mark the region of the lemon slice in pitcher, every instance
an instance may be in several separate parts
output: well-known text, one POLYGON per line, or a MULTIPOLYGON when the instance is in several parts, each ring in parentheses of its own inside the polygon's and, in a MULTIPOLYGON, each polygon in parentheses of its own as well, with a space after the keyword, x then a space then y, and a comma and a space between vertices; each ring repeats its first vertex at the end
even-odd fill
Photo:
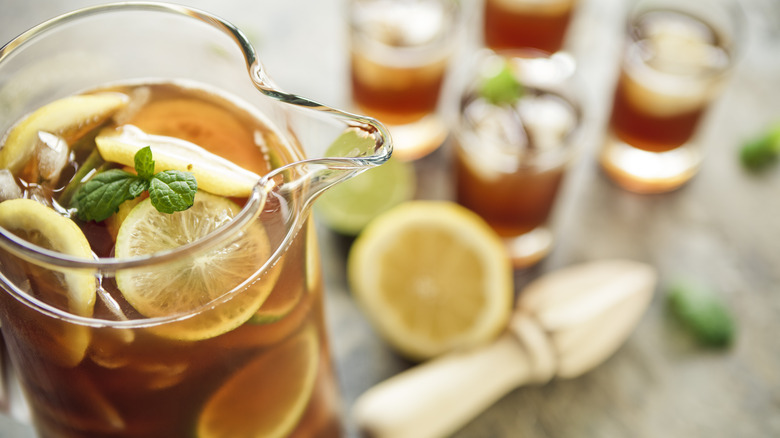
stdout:
POLYGON ((115 129, 105 129, 96 138, 97 147, 103 159, 133 167, 135 154, 147 145, 151 147, 155 163, 154 171, 175 170, 191 172, 197 180, 199 189, 213 194, 230 197, 248 197, 260 176, 241 167, 193 143, 174 137, 148 134, 132 125, 128 125, 115 129))
MULTIPOLYGON (((93 256, 89 243, 80 228, 71 220, 58 214, 53 210, 35 201, 27 199, 14 199, 0 203, 0 226, 14 234, 38 246, 60 253, 92 260, 93 256)), ((90 317, 96 300, 96 279, 92 273, 77 270, 59 271, 50 270, 20 261, 21 266, 32 281, 30 293, 38 299, 79 316, 90 317)), ((41 354, 64 366, 74 366, 81 361, 89 343, 89 328, 51 318, 42 318, 34 333, 19 333, 23 336, 30 336, 36 338, 29 345, 40 345, 41 354)))
POLYGON ((8 169, 16 175, 32 157, 37 144, 37 136, 39 131, 47 132, 61 137, 69 142, 74 140, 103 123, 112 115, 127 104, 129 98, 124 94, 112 92, 106 92, 95 94, 72 96, 54 101, 38 109, 13 128, 9 133, 0 152, 0 168, 8 169))
MULTIPOLYGON (((210 338, 234 329, 251 318, 272 291, 279 274, 281 262, 260 276, 260 268, 271 256, 270 242, 261 223, 253 222, 242 233, 227 238, 225 244, 162 266, 116 272, 117 285, 126 300, 143 315, 149 317, 162 317, 176 315, 195 315, 187 318, 153 327, 149 329, 162 336, 184 340, 196 340, 210 338), (230 292, 233 298, 223 299, 230 292)), ((228 199, 198 191, 191 209, 171 214, 161 213, 152 206, 149 199, 142 201, 132 209, 122 223, 117 234, 116 257, 121 258, 145 255, 174 249, 202 238, 230 220, 238 213, 240 207, 228 199)))
POLYGON ((353 295, 379 332, 400 353, 413 360, 423 360, 457 349, 470 347, 490 340, 503 330, 511 313, 513 294, 513 281, 511 264, 499 237, 478 215, 456 204, 439 201, 412 201, 390 210, 374 220, 355 241, 348 258, 348 276, 353 295))
POLYGON ((236 373, 216 391, 206 404, 198 421, 197 434, 198 438, 226 438, 245 437, 282 438, 288 436, 297 426, 311 397, 315 385, 319 361, 317 332, 312 325, 307 325, 299 333, 283 343, 268 350, 236 373))

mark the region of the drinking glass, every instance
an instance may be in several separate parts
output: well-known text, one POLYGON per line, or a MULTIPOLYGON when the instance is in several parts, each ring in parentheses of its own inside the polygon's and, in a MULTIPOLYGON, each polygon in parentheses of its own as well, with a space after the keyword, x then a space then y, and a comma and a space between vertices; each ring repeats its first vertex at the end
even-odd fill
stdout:
MULTIPOLYGON (((17 189, 25 199, 2 199, 0 210, 13 212, 8 205, 25 205, 29 211, 44 210, 58 226, 43 233, 72 238, 82 232, 92 257, 57 251, 29 225, 0 229, 0 317, 2 336, 36 431, 43 437, 216 437, 261 436, 336 437, 341 435, 340 403, 325 331, 322 282, 316 236, 307 212, 315 197, 329 187, 388 160, 392 149, 386 128, 372 119, 351 115, 283 91, 274 85, 241 30, 206 12, 172 4, 131 2, 95 6, 69 13, 36 26, 0 48, 0 132, 32 127, 40 138, 59 137, 70 151, 60 180, 27 179, 28 172, 43 162, 42 156, 33 156, 27 164, 4 169, 4 196, 17 189), (218 150, 245 130, 248 147, 223 153, 244 152, 253 159, 234 159, 240 166, 264 168, 246 194, 218 199, 217 204, 237 206, 216 211, 221 219, 197 239, 165 250, 117 258, 109 225, 75 219, 72 204, 61 203, 71 183, 82 184, 80 169, 90 170, 79 151, 98 140, 88 133, 71 143, 71 131, 46 132, 78 111, 52 112, 57 103, 98 87, 126 92, 131 101, 106 124, 118 124, 127 117, 143 129, 168 129, 213 142, 218 150), (126 293, 132 284, 147 284, 139 293, 164 291, 174 300, 142 307, 126 293), (331 142, 356 140, 348 157, 323 157, 331 142), (211 295, 194 295, 206 282, 211 295), (192 111, 200 115, 196 122, 187 119, 192 111), (75 229, 64 234, 60 223, 75 229), (197 283, 185 283, 186 278, 201 278, 197 283)), ((160 231, 153 240, 161 242, 179 237, 160 231)), ((122 228, 136 212, 134 208, 119 228, 117 242, 122 239, 122 228)), ((23 225, 28 218, 10 215, 23 225)))
POLYGON ((577 0, 484 0, 483 17, 483 36, 485 45, 489 48, 496 50, 519 49, 536 49, 552 54, 562 50, 573 13, 577 4, 577 0))
POLYGON ((697 173, 704 154, 696 137, 708 108, 721 93, 737 58, 742 35, 743 15, 738 3, 727 0, 641 0, 634 4, 628 16, 619 77, 616 86, 607 136, 600 153, 600 163, 606 174, 615 182, 626 189, 641 193, 661 193, 679 188, 697 173))
POLYGON ((456 198, 459 203, 479 214, 501 237, 516 268, 524 268, 535 264, 548 254, 555 241, 548 222, 567 169, 575 155, 582 119, 569 64, 564 60, 550 58, 546 53, 526 51, 487 52, 479 56, 474 64, 478 67, 462 93, 455 139, 456 198), (516 103, 497 105, 484 100, 479 91, 486 78, 495 74, 506 64, 524 87, 523 95, 516 103))
POLYGON ((439 147, 448 135, 448 130, 438 111, 442 90, 455 49, 459 26, 459 3, 454 0, 350 0, 349 5, 350 43, 350 69, 352 100, 359 111, 378 119, 387 125, 394 139, 394 154, 398 159, 411 160, 423 157, 439 147))

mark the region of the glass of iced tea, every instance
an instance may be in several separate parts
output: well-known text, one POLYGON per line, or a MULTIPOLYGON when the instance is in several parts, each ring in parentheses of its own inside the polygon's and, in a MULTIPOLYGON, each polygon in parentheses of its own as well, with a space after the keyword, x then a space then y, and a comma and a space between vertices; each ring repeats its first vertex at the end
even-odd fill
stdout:
POLYGON ((340 404, 325 331, 322 283, 316 237, 307 211, 314 198, 328 187, 387 160, 392 150, 386 129, 373 119, 350 115, 275 88, 242 32, 214 15, 180 6, 155 3, 120 3, 87 8, 58 17, 29 30, 0 49, 0 287, 0 320, 3 340, 35 429, 41 437, 341 437, 340 404), (320 155, 334 142, 355 144, 347 157, 325 157, 320 155))
POLYGON ((394 153, 397 158, 411 160, 427 155, 443 143, 449 132, 438 111, 442 90, 454 52, 458 34, 459 4, 456 0, 349 0, 350 42, 350 72, 352 101, 359 111, 376 118, 388 125, 394 139, 394 153))
POLYGON ((555 68, 558 63, 540 52, 519 51, 487 52, 479 56, 475 63, 477 71, 464 90, 460 103, 459 119, 455 131, 456 200, 480 215, 502 238, 516 268, 524 268, 535 264, 548 254, 555 242, 548 222, 568 166, 572 162, 582 122, 581 111, 573 89, 573 79, 569 74, 569 65, 563 62, 558 73, 555 68), (493 83, 503 75, 509 75, 520 87, 514 99, 498 102, 486 93, 486 83, 493 83))
POLYGON ((564 46, 565 39, 577 0, 484 0, 483 15, 483 32, 484 44, 488 47, 495 50, 518 49, 534 49, 544 51, 551 54, 561 51, 564 46))
POLYGON ((607 136, 600 155, 600 162, 606 174, 619 185, 629 190, 642 193, 659 193, 673 190, 683 185, 697 173, 702 159, 702 151, 695 137, 708 108, 721 93, 727 79, 734 66, 742 33, 743 15, 738 3, 726 0, 695 0, 687 1, 645 0, 636 2, 629 15, 619 77, 616 86, 607 136))

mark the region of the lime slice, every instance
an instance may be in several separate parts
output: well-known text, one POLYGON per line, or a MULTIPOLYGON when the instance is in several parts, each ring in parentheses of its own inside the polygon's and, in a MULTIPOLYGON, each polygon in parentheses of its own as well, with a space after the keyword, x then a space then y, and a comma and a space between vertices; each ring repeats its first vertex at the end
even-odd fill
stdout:
POLYGON ((511 264, 500 239, 490 227, 474 213, 454 203, 438 201, 412 201, 390 210, 374 220, 355 241, 348 257, 348 277, 354 297, 382 336, 403 355, 414 360, 424 360, 453 350, 472 346, 489 341, 503 330, 511 312, 513 297, 513 276, 511 264))
POLYGON ((315 230, 314 221, 308 220, 306 227, 304 240, 300 234, 283 257, 292 261, 286 264, 283 279, 278 286, 248 322, 252 324, 268 324, 275 323, 289 316, 298 307, 307 294, 312 294, 321 283, 321 275, 319 263, 319 254, 315 230), (302 267, 301 262, 305 263, 302 267))
MULTIPOLYGON (((89 243, 80 228, 71 220, 60 215, 50 208, 29 199, 15 199, 0 203, 0 226, 14 234, 38 246, 61 253, 88 259, 94 259, 89 243)), ((53 271, 27 263, 20 262, 30 282, 30 292, 34 297, 79 316, 90 317, 96 300, 96 280, 92 273, 75 270, 53 271)), ((81 361, 89 344, 90 336, 89 328, 51 318, 36 318, 36 331, 20 330, 19 336, 36 338, 30 341, 30 345, 39 346, 42 355, 49 357, 64 366, 74 366, 81 361)))
MULTIPOLYGON (((228 332, 249 320, 267 298, 275 284, 279 274, 281 263, 261 276, 260 268, 271 255, 270 243, 261 223, 255 222, 245 229, 243 233, 215 249, 158 268, 148 267, 141 270, 125 270, 116 273, 117 285, 124 297, 134 308, 147 317, 157 317, 196 314, 192 317, 154 327, 152 331, 162 336, 185 340, 196 340, 209 338, 228 332), (231 291, 236 292, 231 299, 225 301, 221 298, 231 291)), ((119 227, 115 251, 118 258, 132 257, 170 250, 202 238, 233 218, 241 208, 230 200, 199 191, 190 209, 172 214, 161 213, 152 206, 149 199, 142 201, 132 209, 119 227)))
POLYGON ((116 129, 105 129, 96 138, 97 147, 102 157, 106 160, 133 167, 136 152, 147 145, 151 147, 155 164, 154 172, 173 170, 192 172, 198 183, 198 188, 213 194, 229 197, 248 197, 259 179, 258 175, 206 150, 200 146, 179 138, 148 134, 130 124, 116 129))
POLYGON ((207 402, 198 421, 197 434, 198 438, 225 438, 246 437, 279 438, 288 436, 297 426, 311 397, 315 385, 319 361, 319 343, 314 325, 306 325, 298 334, 281 344, 268 350, 236 373, 215 392, 207 402))
MULTIPOLYGON (((316 216, 332 229, 346 235, 356 235, 375 217, 385 211, 413 197, 415 190, 415 179, 414 170, 411 164, 392 158, 385 163, 335 186, 320 196, 315 205, 316 216)), ((327 156, 349 156, 351 150, 365 150, 373 145, 373 140, 361 136, 360 131, 347 131, 328 149, 327 156)))
POLYGON ((275 290, 263 303, 256 313, 250 318, 249 323, 254 324, 268 324, 276 322, 288 315, 298 305, 304 293, 301 287, 287 287, 275 290))
POLYGON ((129 99, 125 94, 111 92, 105 92, 96 94, 71 96, 50 103, 40 108, 31 114, 17 125, 9 132, 3 147, 0 151, 0 168, 8 169, 16 175, 32 157, 38 142, 38 132, 43 131, 63 138, 66 142, 71 143, 78 138, 103 123, 118 110, 126 105, 129 99))

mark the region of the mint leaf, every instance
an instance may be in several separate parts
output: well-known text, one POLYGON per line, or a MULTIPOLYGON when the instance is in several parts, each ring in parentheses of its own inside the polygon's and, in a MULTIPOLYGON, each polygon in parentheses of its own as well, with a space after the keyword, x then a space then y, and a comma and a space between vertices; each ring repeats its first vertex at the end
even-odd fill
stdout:
POLYGON ((149 188, 149 193, 152 205, 159 211, 165 213, 172 213, 185 210, 189 208, 193 205, 195 192, 197 191, 197 182, 191 173, 170 170, 157 173, 151 178, 149 188))
POLYGON ((116 212, 122 203, 140 196, 143 192, 148 191, 153 206, 160 212, 169 213, 186 210, 192 206, 197 188, 197 181, 192 173, 173 170, 164 171, 154 174, 154 163, 151 148, 148 146, 139 150, 133 158, 137 175, 119 169, 115 169, 99 172, 78 189, 70 205, 77 209, 77 216, 84 221, 94 220, 98 222, 106 219, 116 212))
POLYGON ((137 152, 134 157, 134 161, 135 169, 139 177, 147 180, 153 178, 155 163, 152 157, 152 152, 150 146, 146 146, 137 152))
POLYGON ((729 345, 733 340, 735 329, 735 325, 732 315, 728 308, 713 291, 701 284, 689 280, 685 281, 679 281, 670 288, 668 296, 669 305, 674 315, 687 327, 700 343, 714 347, 724 347, 729 345))
POLYGON ((740 150, 740 159, 743 165, 748 169, 752 171, 764 170, 777 161, 780 156, 780 123, 759 137, 753 139, 744 144, 740 150))
POLYGON ((73 200, 73 204, 77 209, 77 214, 80 219, 87 221, 91 220, 101 221, 106 219, 118 210, 120 203, 135 198, 146 189, 146 181, 141 179, 137 176, 125 171, 117 169, 112 169, 97 174, 80 188, 73 200))
POLYGON ((496 74, 484 80, 481 86, 480 95, 489 102, 494 105, 510 105, 515 103, 524 93, 524 89, 519 80, 512 71, 508 63, 504 63, 503 68, 496 74))

